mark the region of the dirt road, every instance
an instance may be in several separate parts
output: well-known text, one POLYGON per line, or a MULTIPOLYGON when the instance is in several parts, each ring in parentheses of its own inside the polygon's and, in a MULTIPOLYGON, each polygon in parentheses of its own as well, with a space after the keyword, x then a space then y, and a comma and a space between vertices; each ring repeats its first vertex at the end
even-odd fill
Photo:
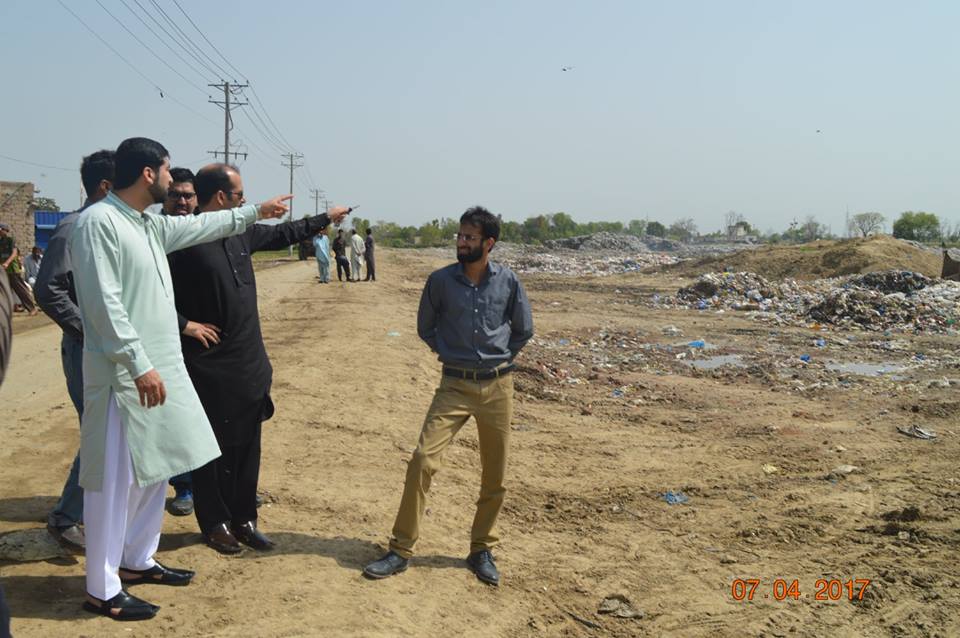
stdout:
MULTIPOLYGON (((399 501, 405 465, 438 378, 438 364, 415 334, 416 306, 426 273, 448 261, 436 253, 383 250, 378 283, 316 285, 312 262, 288 264, 257 273, 263 330, 273 364, 276 416, 264 429, 261 527, 279 543, 276 552, 224 557, 203 546, 192 518, 166 517, 159 560, 198 571, 190 588, 143 587, 136 592, 163 607, 154 622, 123 625, 82 612, 83 559, 0 563, 16 636, 587 636, 594 635, 947 636, 960 634, 960 610, 956 386, 928 389, 926 379, 960 375, 956 370, 924 369, 904 381, 870 379, 797 387, 811 372, 783 364, 810 339, 800 328, 771 331, 741 317, 641 309, 628 298, 676 288, 680 281, 662 276, 626 275, 586 281, 541 275, 524 278, 534 306, 537 336, 521 357, 507 501, 501 520, 503 543, 497 554, 504 581, 499 590, 484 586, 463 566, 479 473, 475 430, 469 424, 450 448, 434 484, 417 556, 406 574, 375 583, 361 578, 362 565, 381 554, 399 501), (669 323, 689 338, 702 337, 729 354, 770 358, 724 372, 693 368, 664 348, 678 339, 660 331, 669 323), (642 619, 596 613, 604 597, 625 596, 642 619), (895 430, 918 422, 939 432, 937 441, 910 440, 895 430), (736 579, 759 579, 752 600, 737 600, 736 579), (672 506, 663 497, 669 490, 688 499, 672 506)), ((11 371, 0 395, 7 417, 0 424, 0 532, 39 528, 61 487, 78 441, 76 421, 60 372, 57 327, 18 320, 11 371)), ((956 348, 949 341, 916 339, 910 348, 956 348)))

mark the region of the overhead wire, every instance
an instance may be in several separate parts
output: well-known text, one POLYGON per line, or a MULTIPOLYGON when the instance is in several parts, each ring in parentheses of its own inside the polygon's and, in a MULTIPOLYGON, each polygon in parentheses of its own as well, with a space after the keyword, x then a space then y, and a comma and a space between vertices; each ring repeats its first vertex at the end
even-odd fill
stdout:
MULTIPOLYGON (((243 77, 249 86, 252 95, 262 115, 259 112, 255 114, 262 124, 265 131, 265 137, 269 137, 275 145, 288 150, 295 147, 285 137, 270 115, 259 96, 254 86, 250 84, 246 74, 242 73, 216 46, 190 16, 177 0, 173 0, 174 4, 200 36, 223 61, 228 66, 241 77, 243 77)), ((257 110, 251 101, 252 110, 257 110)), ((149 0, 155 4, 155 0, 149 0)), ((217 62, 210 60, 215 64, 217 62)))
POLYGON ((210 79, 198 70, 175 48, 169 44, 169 42, 158 34, 128 3, 127 0, 119 0, 124 6, 153 36, 165 46, 188 68, 204 80, 204 82, 210 83, 210 79))
POLYGON ((191 40, 175 21, 173 21, 156 0, 148 0, 157 10, 160 14, 184 39, 188 43, 192 46, 211 63, 221 71, 221 79, 229 78, 234 79, 233 74, 228 72, 209 56, 205 54, 199 46, 191 40))
POLYGON ((78 172, 80 169, 72 168, 68 168, 33 162, 0 154, 0 158, 19 163, 36 167, 51 169, 69 172, 78 172))
POLYGON ((61 0, 57 0, 58 3, 90 32, 95 37, 146 82, 156 90, 160 94, 161 98, 168 98, 173 102, 202 119, 210 123, 214 124, 216 123, 176 98, 168 92, 166 92, 150 78, 147 76, 137 67, 121 54, 71 9, 61 0))
POLYGON ((237 73, 238 77, 242 77, 246 82, 246 76, 237 69, 219 50, 207 37, 203 31, 198 27, 182 7, 177 0, 173 0, 175 5, 200 35, 230 68, 237 73))
POLYGON ((132 37, 136 41, 152 55, 163 64, 191 86, 204 94, 210 93, 206 89, 199 86, 187 78, 154 51, 136 35, 99 0, 95 0, 98 5, 132 37))
POLYGON ((190 48, 189 44, 181 40, 179 36, 170 32, 148 9, 141 4, 140 0, 133 0, 139 9, 165 34, 182 48, 184 52, 190 56, 208 71, 213 77, 219 77, 219 73, 214 69, 208 65, 206 61, 199 56, 190 48))

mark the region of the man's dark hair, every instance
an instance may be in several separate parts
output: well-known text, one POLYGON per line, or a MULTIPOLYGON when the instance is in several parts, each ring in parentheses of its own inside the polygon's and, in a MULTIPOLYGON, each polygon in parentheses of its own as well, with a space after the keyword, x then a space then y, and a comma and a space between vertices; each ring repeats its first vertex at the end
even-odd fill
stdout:
POLYGON ((163 145, 151 139, 138 137, 124 140, 118 147, 115 154, 115 169, 114 188, 120 190, 132 186, 140 177, 144 168, 150 168, 158 172, 165 159, 169 159, 169 153, 163 145))
POLYGON ((372 230, 369 226, 366 230, 366 234, 369 235, 373 234, 372 233, 372 230))
POLYGON ((181 167, 175 167, 170 170, 173 183, 182 183, 186 182, 193 183, 195 179, 194 173, 189 169, 181 167))
POLYGON ((221 163, 208 166, 201 169, 196 175, 193 181, 196 192, 199 206, 206 206, 218 191, 222 191, 227 192, 231 191, 231 183, 229 174, 231 170, 239 175, 239 170, 234 166, 227 164, 221 163))
POLYGON ((93 196, 103 179, 114 183, 115 165, 114 161, 115 155, 115 151, 104 149, 91 154, 83 158, 80 170, 82 183, 85 191, 88 197, 93 196))
POLYGON ((468 224, 480 227, 484 238, 492 238, 496 241, 499 237, 500 227, 499 219, 486 209, 480 206, 475 206, 466 210, 460 218, 460 224, 468 224))

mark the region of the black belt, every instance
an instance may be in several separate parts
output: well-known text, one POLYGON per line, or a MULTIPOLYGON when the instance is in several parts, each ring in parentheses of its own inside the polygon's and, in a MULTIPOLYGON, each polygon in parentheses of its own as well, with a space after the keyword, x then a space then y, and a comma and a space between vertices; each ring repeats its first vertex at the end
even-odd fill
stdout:
POLYGON ((507 365, 492 369, 479 370, 475 369, 466 369, 444 366, 441 373, 444 375, 467 380, 487 380, 496 378, 511 373, 516 366, 512 363, 507 365))

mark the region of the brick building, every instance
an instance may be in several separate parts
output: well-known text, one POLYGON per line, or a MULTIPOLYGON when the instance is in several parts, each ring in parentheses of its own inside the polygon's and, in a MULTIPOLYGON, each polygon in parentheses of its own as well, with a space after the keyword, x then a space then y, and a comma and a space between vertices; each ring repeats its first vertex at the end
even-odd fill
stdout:
POLYGON ((28 254, 35 241, 34 214, 33 203, 34 191, 34 184, 30 182, 18 182, 0 181, 0 222, 9 225, 20 249, 24 255, 28 254))

